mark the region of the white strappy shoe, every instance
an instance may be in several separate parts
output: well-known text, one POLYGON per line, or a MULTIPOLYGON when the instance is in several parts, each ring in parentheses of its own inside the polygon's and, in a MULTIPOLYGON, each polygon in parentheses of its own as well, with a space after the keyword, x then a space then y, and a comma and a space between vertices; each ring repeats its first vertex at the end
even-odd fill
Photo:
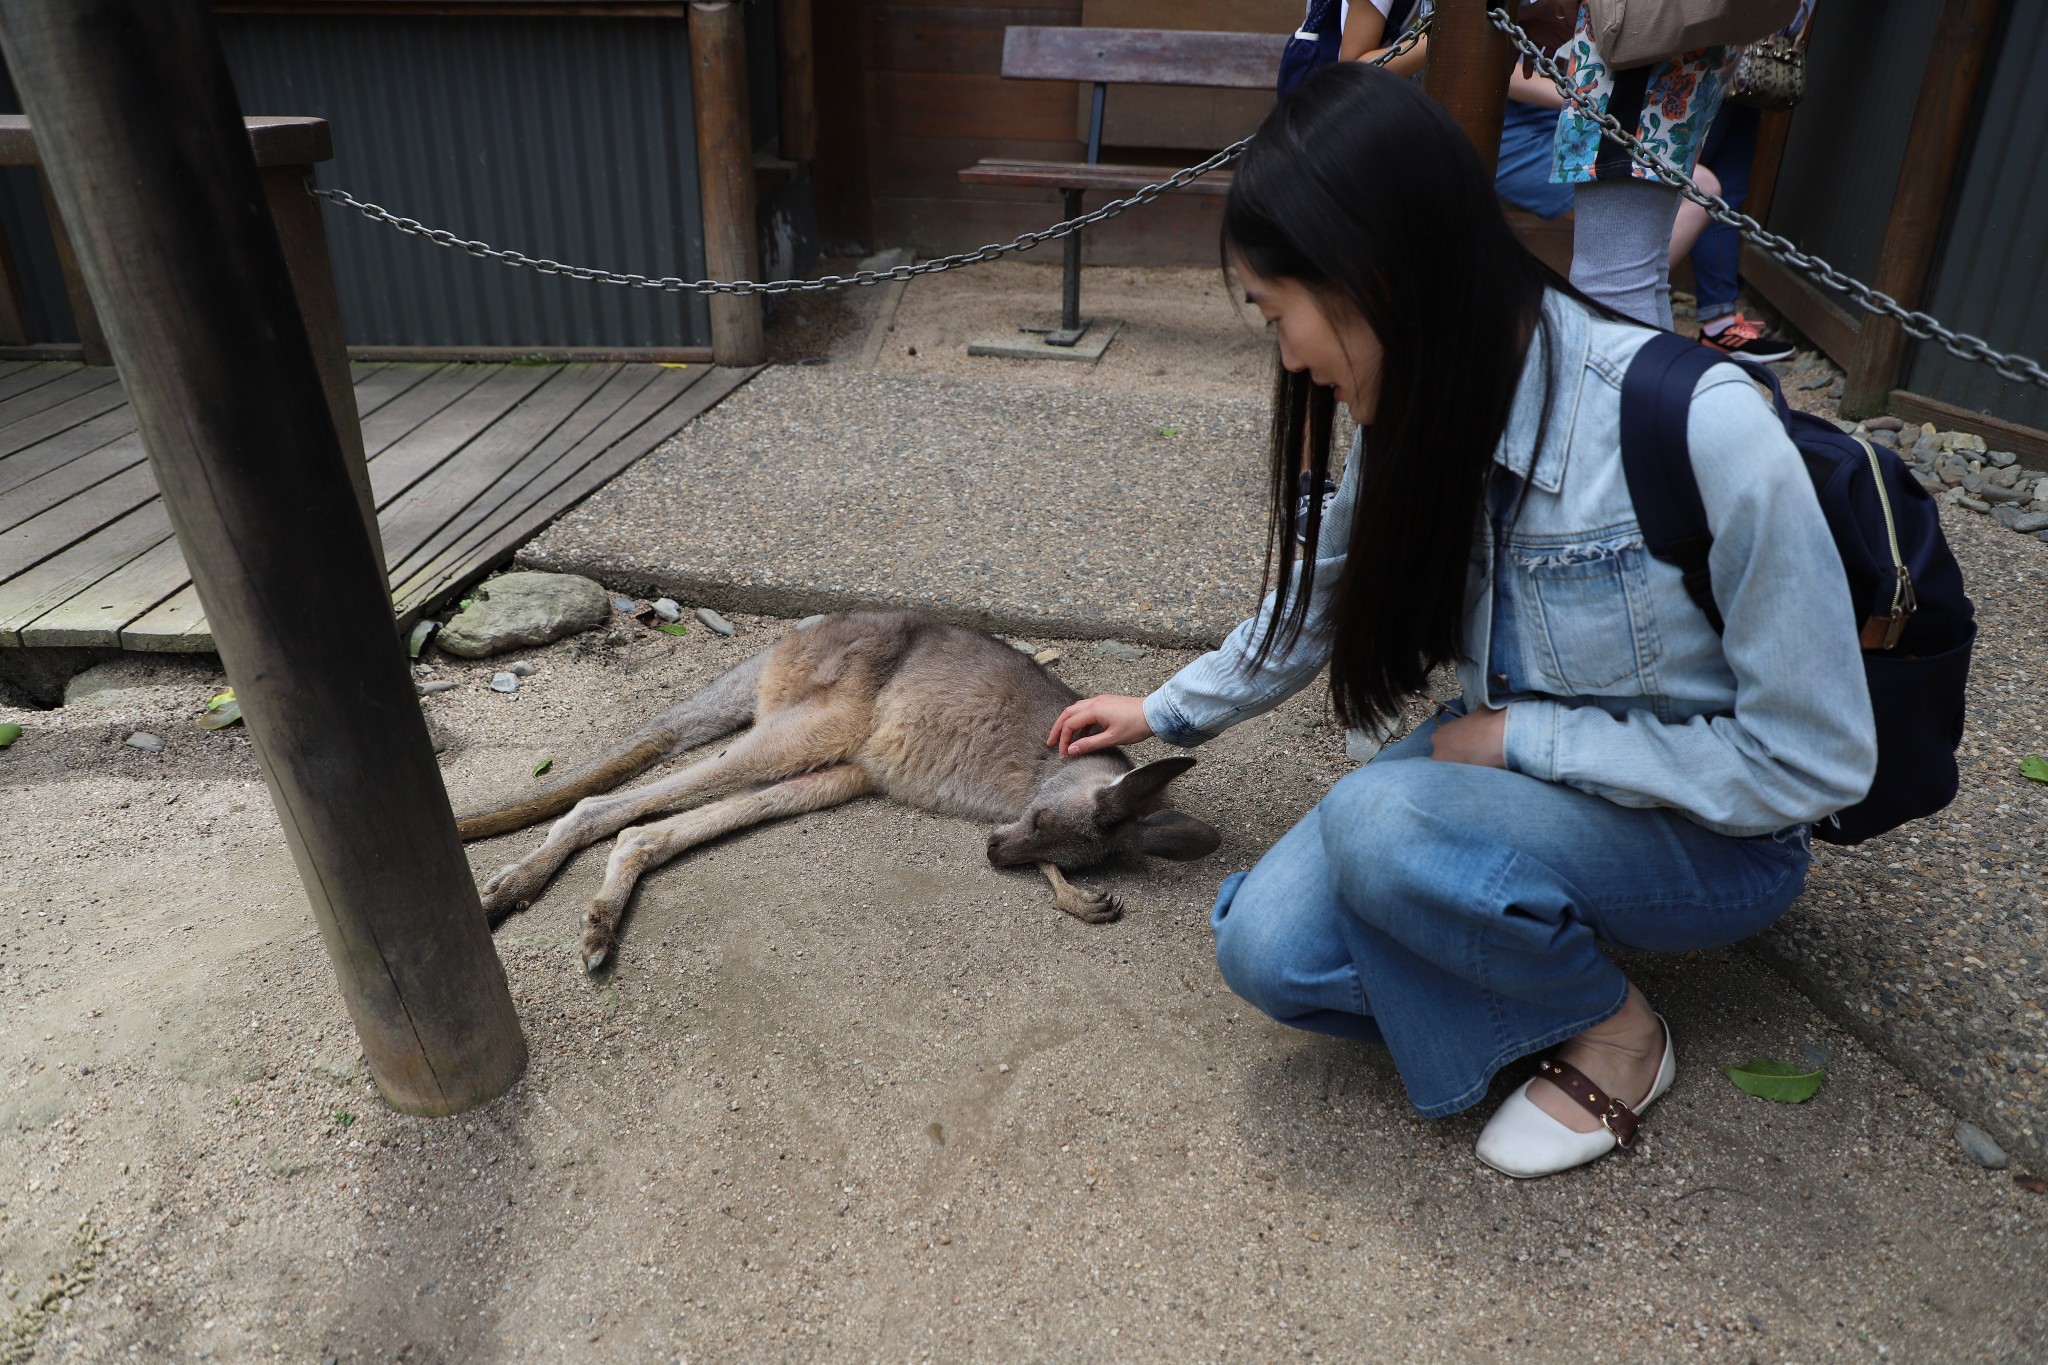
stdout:
POLYGON ((1664 1038, 1664 1050, 1654 1083, 1647 1096, 1632 1107, 1612 1098, 1571 1065, 1548 1058, 1539 1063, 1539 1075, 1516 1090, 1499 1108, 1481 1132, 1475 1154, 1487 1165, 1513 1178, 1536 1178, 1583 1165, 1633 1141, 1642 1113, 1671 1087, 1675 1077, 1675 1057, 1668 1024, 1658 1015, 1664 1038), (1543 1111, 1526 1093, 1536 1079, 1547 1079, 1601 1120, 1602 1126, 1589 1132, 1577 1132, 1543 1111))

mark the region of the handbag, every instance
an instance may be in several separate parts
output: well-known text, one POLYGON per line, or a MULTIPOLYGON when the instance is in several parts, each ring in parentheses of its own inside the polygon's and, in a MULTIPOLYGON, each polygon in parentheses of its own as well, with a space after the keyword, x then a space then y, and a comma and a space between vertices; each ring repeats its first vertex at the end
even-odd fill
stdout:
POLYGON ((1284 99, 1311 74, 1339 60, 1342 29, 1340 0, 1313 0, 1301 28, 1292 35, 1283 49, 1276 81, 1276 94, 1284 99))
POLYGON ((1750 106, 1767 110, 1784 110, 1795 106, 1803 95, 1807 35, 1812 21, 1812 13, 1809 9, 1806 21, 1796 33, 1777 32, 1749 44, 1743 49, 1725 98, 1750 106))
POLYGON ((1798 12, 1799 0, 1588 0, 1591 34, 1610 72, 1643 66, 1704 47, 1749 44, 1786 27, 1798 12))

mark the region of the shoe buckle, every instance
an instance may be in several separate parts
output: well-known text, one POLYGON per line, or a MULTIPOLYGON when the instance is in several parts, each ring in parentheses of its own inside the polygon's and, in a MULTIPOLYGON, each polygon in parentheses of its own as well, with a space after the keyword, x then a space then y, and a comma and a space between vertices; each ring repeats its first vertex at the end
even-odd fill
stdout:
POLYGON ((1601 1116, 1602 1126, 1614 1137, 1620 1146, 1627 1147, 1631 1145, 1636 1132, 1636 1116, 1633 1110, 1618 1100, 1611 1098, 1601 1116), (1615 1121, 1625 1116, 1630 1121, 1617 1128, 1615 1121))

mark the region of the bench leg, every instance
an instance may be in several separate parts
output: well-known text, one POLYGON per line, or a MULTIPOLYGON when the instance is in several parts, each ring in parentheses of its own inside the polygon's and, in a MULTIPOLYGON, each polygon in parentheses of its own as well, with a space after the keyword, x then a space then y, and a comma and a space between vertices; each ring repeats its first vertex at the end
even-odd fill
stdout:
MULTIPOLYGON (((1081 234, 1077 231, 1064 238, 1064 263, 1061 325, 1055 329, 1020 327, 1020 331, 1043 334, 1047 346, 1074 347, 1086 332, 1091 322, 1080 317, 1081 234)), ((1064 218, 1070 220, 1082 214, 1083 190, 1066 188, 1063 192, 1064 218)))

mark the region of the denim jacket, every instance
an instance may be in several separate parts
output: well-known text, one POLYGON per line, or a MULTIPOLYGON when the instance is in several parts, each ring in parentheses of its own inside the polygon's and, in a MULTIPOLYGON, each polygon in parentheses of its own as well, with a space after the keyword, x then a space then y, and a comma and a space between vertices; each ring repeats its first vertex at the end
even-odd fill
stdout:
MULTIPOLYGON (((1684 589, 1680 572, 1646 551, 1619 455, 1619 392, 1626 365, 1650 334, 1639 326, 1608 321, 1555 291, 1528 354, 1495 461, 1514 497, 1490 499, 1473 539, 1458 677, 1465 707, 1506 708, 1505 757, 1510 770, 1577 788, 1629 807, 1671 807, 1715 832, 1748 837, 1817 821, 1863 797, 1876 769, 1876 740, 1849 591, 1830 532, 1796 450, 1758 388, 1734 365, 1713 366, 1696 387, 1687 430, 1696 476, 1714 538, 1709 567, 1726 634, 1718 636, 1684 589), (1519 501, 1503 527, 1494 512, 1519 501)), ((1300 640, 1254 675, 1246 670, 1270 615, 1270 595, 1259 614, 1144 700, 1145 717, 1158 737, 1188 747, 1280 703, 1312 680, 1328 658, 1327 598, 1313 597, 1300 640)), ((1337 495, 1322 524, 1315 583, 1333 584, 1342 571, 1359 479, 1360 443, 1355 441, 1337 495)))

